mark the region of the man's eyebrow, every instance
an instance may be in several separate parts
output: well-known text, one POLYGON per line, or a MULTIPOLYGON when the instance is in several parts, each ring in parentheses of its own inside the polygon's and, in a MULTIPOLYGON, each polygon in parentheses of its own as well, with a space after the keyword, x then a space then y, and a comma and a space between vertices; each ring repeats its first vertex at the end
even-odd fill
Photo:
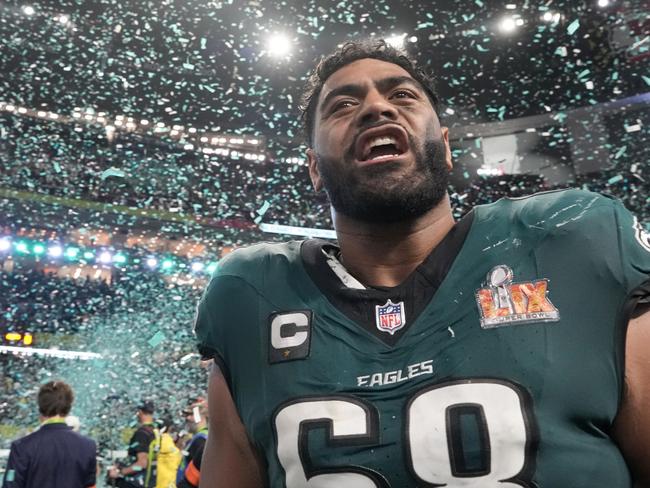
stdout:
POLYGON ((407 76, 396 76, 392 77, 385 78, 375 81, 375 85, 381 93, 389 90, 397 86, 404 84, 408 84, 415 88, 421 92, 422 90, 422 86, 416 80, 411 77, 407 76))
MULTIPOLYGON (((364 95, 367 89, 364 86, 357 84, 345 84, 333 89, 325 96, 321 105, 321 108, 326 107, 336 96, 347 95, 355 97, 360 97, 364 95)), ((414 79, 408 76, 394 76, 381 79, 374 82, 375 85, 380 92, 384 92, 402 84, 408 84, 415 88, 421 92, 423 87, 414 79)))
POLYGON ((356 97, 361 97, 365 93, 366 89, 362 85, 356 84, 345 84, 347 85, 342 85, 331 90, 324 98, 321 104, 321 108, 325 107, 336 97, 342 95, 348 95, 356 97))

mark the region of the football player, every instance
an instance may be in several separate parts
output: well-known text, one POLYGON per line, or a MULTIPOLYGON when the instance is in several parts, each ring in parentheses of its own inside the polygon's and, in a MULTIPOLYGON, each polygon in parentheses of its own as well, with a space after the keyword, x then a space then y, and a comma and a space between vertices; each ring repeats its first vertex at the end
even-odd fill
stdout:
POLYGON ((650 239, 639 222, 614 199, 581 190, 554 191, 477 207, 456 223, 446 191, 448 174, 452 166, 448 132, 437 117, 438 97, 431 81, 408 57, 381 42, 372 44, 348 43, 321 62, 311 77, 304 110, 310 176, 315 189, 327 191, 338 244, 319 240, 257 245, 235 251, 222 261, 199 303, 195 329, 202 353, 216 362, 209 384, 210 430, 202 466, 201 487, 374 488, 429 486, 477 488, 518 487, 577 488, 650 486, 650 239))

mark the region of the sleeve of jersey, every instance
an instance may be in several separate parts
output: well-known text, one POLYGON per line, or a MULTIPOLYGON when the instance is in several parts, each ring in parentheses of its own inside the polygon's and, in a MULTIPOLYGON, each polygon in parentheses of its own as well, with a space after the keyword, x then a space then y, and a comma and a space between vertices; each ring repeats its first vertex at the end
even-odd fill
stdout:
POLYGON ((637 217, 629 212, 620 202, 616 201, 614 206, 621 258, 621 264, 623 276, 622 278, 630 298, 630 302, 633 307, 632 316, 638 315, 650 309, 650 235, 647 230, 637 217))
POLYGON ((227 379, 229 378, 229 359, 235 356, 243 351, 232 350, 240 347, 235 336, 246 327, 257 322, 257 293, 245 280, 238 275, 230 274, 226 270, 219 270, 212 278, 198 304, 194 327, 200 353, 204 359, 214 359, 222 370, 227 379))

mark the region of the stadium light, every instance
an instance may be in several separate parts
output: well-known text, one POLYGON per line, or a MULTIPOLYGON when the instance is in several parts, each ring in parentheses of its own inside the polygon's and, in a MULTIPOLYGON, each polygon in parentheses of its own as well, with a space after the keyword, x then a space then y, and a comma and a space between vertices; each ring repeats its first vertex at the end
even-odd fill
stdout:
POLYGON ((291 52, 292 48, 292 44, 290 39, 285 34, 279 33, 275 33, 270 36, 267 42, 267 51, 272 57, 277 58, 284 58, 289 56, 291 52))
POLYGON ((514 32, 516 29, 517 25, 516 21, 517 20, 512 17, 507 17, 503 19, 502 20, 499 25, 499 29, 503 32, 508 34, 514 32))
POLYGON ((74 259, 77 257, 79 253, 79 249, 75 247, 68 247, 65 251, 65 257, 70 259, 74 259))
POLYGON ((83 258, 86 260, 90 260, 94 258, 95 256, 95 254, 94 253, 90 251, 86 251, 85 253, 84 251, 83 258))
POLYGON ((610 2, 609 0, 598 0, 598 6, 602 8, 609 6, 610 2))
POLYGON ((0 252, 4 252, 9 250, 11 247, 11 242, 10 238, 4 238, 0 239, 0 252))
POLYGON ((111 262, 112 261, 112 257, 111 253, 107 251, 103 251, 99 256, 99 261, 104 264, 107 264, 111 262))
POLYGON ((112 261, 117 264, 125 264, 127 260, 126 256, 124 254, 118 253, 113 256, 112 261))
POLYGON ((19 346, 0 346, 0 353, 11 353, 17 355, 25 355, 30 356, 34 355, 55 357, 65 359, 78 359, 82 360, 97 359, 102 359, 101 355, 97 353, 84 351, 76 351, 55 349, 35 348, 27 348, 19 346))
POLYGON ((35 14, 35 10, 34 7, 27 5, 22 8, 24 14, 30 16, 35 14))
POLYGON ((35 243, 32 249, 33 249, 33 253, 36 255, 41 255, 45 253, 46 249, 44 245, 39 243, 36 244, 35 243))
POLYGON ((28 253, 29 251, 27 244, 24 242, 19 242, 15 244, 16 250, 16 251, 20 253, 28 253))
POLYGON ((146 262, 147 266, 152 269, 155 269, 158 263, 157 259, 153 257, 151 257, 146 260, 146 262))
POLYGON ((191 265, 191 270, 194 272, 199 272, 204 269, 204 264, 200 262, 193 262, 191 265))
POLYGON ((396 49, 400 50, 404 48, 405 38, 406 40, 406 34, 399 34, 397 35, 390 36, 385 39, 385 40, 387 44, 396 49))
POLYGON ((173 260, 170 259, 166 259, 162 261, 161 266, 163 270, 170 270, 172 267, 173 269, 174 264, 173 260))
POLYGON ((48 254, 50 257, 57 258, 63 255, 63 250, 61 246, 59 245, 52 245, 54 246, 50 246, 48 250, 48 254))

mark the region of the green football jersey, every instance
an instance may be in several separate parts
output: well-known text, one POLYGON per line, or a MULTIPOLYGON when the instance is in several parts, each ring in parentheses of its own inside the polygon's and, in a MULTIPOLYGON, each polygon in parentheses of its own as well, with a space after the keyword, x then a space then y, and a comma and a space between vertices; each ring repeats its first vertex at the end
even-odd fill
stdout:
POLYGON ((558 488, 631 487, 632 481, 625 460, 609 434, 622 398, 624 382, 624 346, 626 325, 636 301, 647 299, 650 280, 650 239, 633 216, 613 199, 580 190, 566 190, 479 206, 461 220, 405 282, 394 288, 367 288, 344 271, 333 244, 317 240, 279 244, 260 244, 233 252, 221 262, 199 304, 195 329, 202 352, 219 362, 249 437, 267 462, 269 486, 290 488, 459 487, 473 488, 522 487, 558 488))

